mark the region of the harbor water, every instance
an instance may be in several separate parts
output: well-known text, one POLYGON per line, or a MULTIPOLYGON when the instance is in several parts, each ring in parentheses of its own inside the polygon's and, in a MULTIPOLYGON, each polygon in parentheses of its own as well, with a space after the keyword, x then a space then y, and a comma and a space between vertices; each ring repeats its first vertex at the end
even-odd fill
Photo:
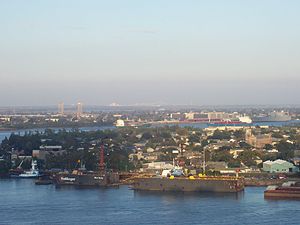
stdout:
MULTIPOLYGON (((0 143, 5 137, 9 138, 12 133, 23 135, 27 132, 44 132, 46 128, 40 128, 36 129, 30 129, 12 130, 14 131, 6 130, 0 130, 0 143)), ((300 120, 292 120, 294 121, 280 122, 268 122, 252 123, 251 126, 269 126, 278 127, 287 126, 300 125, 300 120)), ((158 124, 150 126, 152 127, 159 127, 170 126, 191 127, 201 129, 209 127, 210 126, 206 123, 186 123, 182 124, 158 124)), ((117 127, 113 126, 97 126, 95 127, 83 127, 77 128, 81 131, 94 131, 101 130, 114 129, 117 127)), ((46 129, 51 129, 56 132, 62 129, 69 131, 73 130, 73 128, 48 128, 46 129)), ((241 126, 237 124, 236 126, 241 126)))
POLYGON ((289 224, 299 224, 300 218, 300 201, 294 200, 265 200, 263 196, 264 187, 252 187, 246 188, 244 192, 237 194, 180 193, 137 192, 132 190, 127 186, 121 186, 117 188, 77 189, 72 187, 62 188, 57 188, 53 185, 41 186, 35 185, 33 180, 10 179, 4 179, 0 181, 0 225, 32 225, 41 224, 45 225, 64 224, 120 224, 124 225, 139 224, 170 224, 174 225, 178 224, 182 225, 191 224, 208 224, 212 225, 223 224, 270 224, 274 225, 289 224))

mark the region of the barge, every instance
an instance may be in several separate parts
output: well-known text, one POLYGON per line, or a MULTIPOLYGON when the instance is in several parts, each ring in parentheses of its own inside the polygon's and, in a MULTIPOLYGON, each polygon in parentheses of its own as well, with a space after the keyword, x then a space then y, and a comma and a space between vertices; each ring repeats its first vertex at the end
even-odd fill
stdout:
POLYGON ((56 175, 54 181, 56 185, 56 186, 69 185, 81 187, 100 187, 115 186, 119 184, 119 174, 115 172, 105 170, 104 161, 104 148, 105 147, 101 146, 100 155, 100 166, 99 171, 95 172, 96 171, 87 171, 84 169, 75 170, 71 173, 60 173, 56 175))
POLYGON ((66 185, 80 186, 93 187, 100 187, 111 186, 115 185, 119 183, 119 175, 118 173, 108 172, 101 173, 93 172, 87 172, 81 173, 83 172, 77 172, 79 173, 65 174, 58 174, 55 179, 55 183, 57 186, 66 185))
POLYGON ((300 199, 300 182, 293 181, 289 181, 284 183, 280 186, 274 186, 276 185, 271 186, 268 186, 266 190, 264 192, 264 197, 267 198, 295 198, 300 199))
POLYGON ((141 178, 137 178, 133 185, 133 190, 154 191, 170 191, 193 192, 217 192, 232 193, 239 192, 244 190, 245 183, 243 178, 237 177, 208 176, 195 178, 194 176, 186 177, 176 177, 170 176, 172 177, 163 177, 141 178))

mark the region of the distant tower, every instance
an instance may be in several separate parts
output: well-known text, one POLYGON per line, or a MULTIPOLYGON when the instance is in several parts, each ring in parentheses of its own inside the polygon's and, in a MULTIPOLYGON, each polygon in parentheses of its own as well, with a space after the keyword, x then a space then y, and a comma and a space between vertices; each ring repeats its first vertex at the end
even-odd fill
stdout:
POLYGON ((60 102, 58 105, 58 112, 60 115, 64 115, 64 102, 60 102))
POLYGON ((83 104, 80 102, 78 102, 77 105, 77 118, 80 118, 81 114, 82 116, 83 108, 83 104))

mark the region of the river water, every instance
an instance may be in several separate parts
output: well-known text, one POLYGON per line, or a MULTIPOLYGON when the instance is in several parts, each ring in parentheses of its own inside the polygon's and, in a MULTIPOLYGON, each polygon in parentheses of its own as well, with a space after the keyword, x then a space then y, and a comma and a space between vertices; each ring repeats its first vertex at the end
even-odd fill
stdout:
MULTIPOLYGON (((39 128, 35 129, 35 128, 33 129, 23 129, 10 131, 8 130, 4 130, 0 131, 0 143, 5 137, 9 138, 12 133, 23 135, 26 133, 24 132, 44 132, 46 128, 39 128)), ((84 131, 95 131, 100 130, 115 129, 115 127, 113 126, 103 126, 99 127, 84 127, 78 128, 79 130, 84 131)), ((70 131, 74 129, 75 128, 48 128, 46 129, 51 129, 55 131, 58 131, 64 129, 68 131, 70 131)))
POLYGON ((208 225, 231 224, 270 224, 274 225, 291 224, 299 224, 300 218, 300 201, 292 200, 265 200, 263 197, 263 192, 265 188, 257 187, 250 187, 245 189, 245 191, 239 194, 175 193, 137 192, 129 189, 128 186, 121 186, 118 188, 94 189, 57 188, 53 185, 43 186, 36 186, 32 180, 5 179, 0 181, 0 225, 40 225, 70 224, 74 225, 79 224, 120 224, 124 225, 139 224, 143 225, 162 224, 178 225, 197 224, 210 224, 208 225))
MULTIPOLYGON (((251 126, 272 126, 276 127, 289 126, 297 124, 300 125, 300 120, 293 120, 295 121, 281 122, 270 122, 252 123, 251 126)), ((0 131, 0 143, 6 137, 8 138, 11 134, 13 131, 16 135, 17 134, 23 135, 26 131, 30 131, 35 132, 35 131, 42 132, 46 129, 44 128, 41 128, 37 129, 26 129, 10 131, 0 131)), ((187 123, 185 124, 172 124, 174 125, 169 124, 169 126, 172 126, 177 125, 181 127, 186 127, 203 128, 207 128, 209 124, 205 123, 187 123)), ((115 129, 115 127, 113 126, 103 126, 99 127, 84 127, 78 128, 79 130, 84 131, 94 131, 98 130, 115 129)), ((165 124, 157 124, 152 126, 153 127, 159 127, 168 126, 165 124)), ((51 129, 55 131, 57 131, 64 128, 50 128, 51 129)), ((67 130, 71 130, 74 128, 65 128, 67 130)))

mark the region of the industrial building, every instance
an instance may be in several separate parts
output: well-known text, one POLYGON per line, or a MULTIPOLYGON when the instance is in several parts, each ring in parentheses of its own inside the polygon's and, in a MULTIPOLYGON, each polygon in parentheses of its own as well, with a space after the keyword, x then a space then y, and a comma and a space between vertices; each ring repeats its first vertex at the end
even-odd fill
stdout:
POLYGON ((295 166, 291 163, 284 160, 278 159, 279 160, 272 161, 268 160, 268 161, 263 162, 263 171, 273 173, 289 173, 298 172, 299 170, 299 168, 295 166))

